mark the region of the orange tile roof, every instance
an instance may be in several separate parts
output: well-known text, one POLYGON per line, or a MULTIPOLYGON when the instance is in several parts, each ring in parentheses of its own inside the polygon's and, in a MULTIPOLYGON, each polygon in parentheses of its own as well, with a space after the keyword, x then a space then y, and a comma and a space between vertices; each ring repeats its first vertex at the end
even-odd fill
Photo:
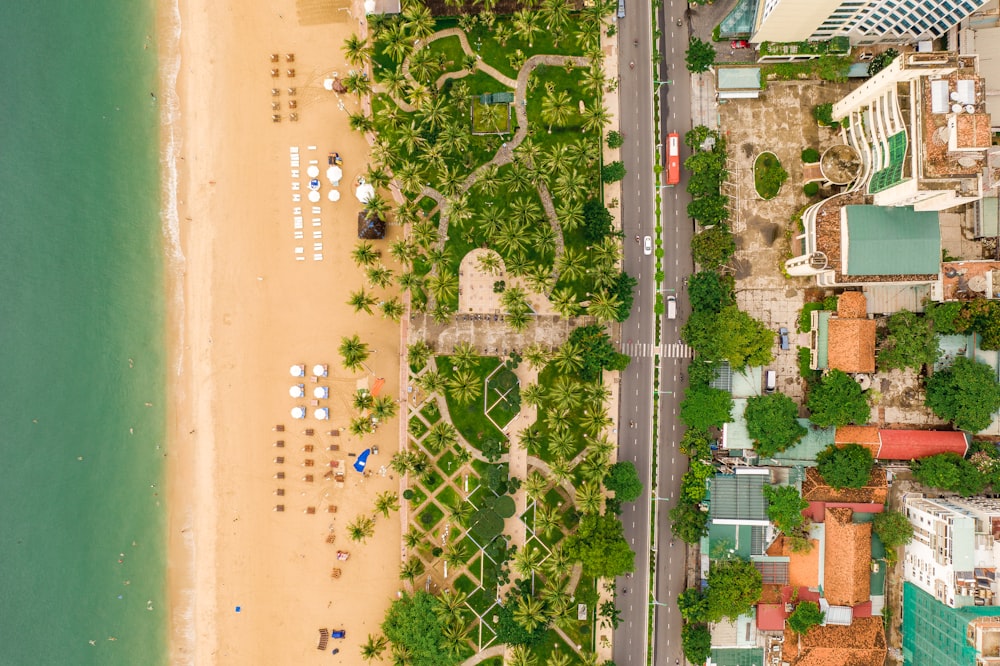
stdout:
POLYGON ((883 505, 886 501, 888 493, 885 472, 880 467, 874 466, 867 485, 857 489, 846 489, 836 490, 826 484, 816 468, 807 468, 806 477, 802 485, 802 498, 811 502, 877 503, 883 505))
POLYGON ((828 338, 828 367, 850 373, 869 373, 875 371, 875 355, 876 321, 868 319, 847 319, 838 317, 829 319, 828 338))
POLYGON ((838 299, 837 306, 837 316, 841 318, 867 318, 866 299, 862 291, 848 291, 841 294, 838 299))
POLYGON ((819 549, 817 540, 810 540, 813 547, 808 553, 795 553, 790 546, 790 540, 783 535, 774 541, 767 551, 768 555, 788 558, 788 568, 789 584, 798 587, 819 587, 819 549))
POLYGON ((835 444, 842 444, 855 443, 860 444, 877 444, 880 442, 879 435, 879 430, 877 426, 841 426, 836 428, 835 435, 835 444))
POLYGON ((960 148, 989 148, 991 144, 991 116, 987 113, 977 113, 972 115, 962 114, 956 115, 956 145, 960 148))
POLYGON ((875 457, 884 460, 907 460, 920 458, 947 452, 953 452, 964 457, 968 449, 968 441, 964 432, 955 431, 921 430, 902 429, 898 430, 890 429, 879 430, 881 445, 875 457))
POLYGON ((832 625, 815 627, 804 636, 799 636, 786 627, 781 660, 795 666, 883 666, 887 655, 887 647, 882 617, 870 617, 868 618, 855 618, 850 626, 832 625))
POLYGON ((825 596, 831 605, 854 606, 870 600, 871 523, 854 523, 850 520, 854 512, 847 508, 828 508, 825 517, 826 537, 825 542, 825 562, 823 587, 825 596))

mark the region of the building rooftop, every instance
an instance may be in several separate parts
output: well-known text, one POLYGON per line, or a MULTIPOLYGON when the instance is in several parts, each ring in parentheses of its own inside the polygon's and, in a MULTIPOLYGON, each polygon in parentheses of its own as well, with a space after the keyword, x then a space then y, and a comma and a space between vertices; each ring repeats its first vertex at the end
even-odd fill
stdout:
POLYGON ((933 211, 916 211, 910 206, 887 207, 864 205, 847 205, 845 209, 847 240, 846 255, 841 263, 841 270, 847 276, 866 276, 887 275, 904 276, 913 275, 936 276, 939 270, 941 259, 941 241, 938 214, 933 211))
POLYGON ((775 540, 767 550, 767 555, 775 557, 784 557, 788 559, 788 584, 797 587, 818 588, 820 584, 819 575, 819 562, 820 556, 819 541, 815 539, 811 540, 813 547, 808 553, 797 553, 792 550, 789 538, 783 535, 775 540))
POLYGON ((776 453, 772 457, 760 459, 759 464, 772 464, 782 466, 815 466, 817 454, 834 442, 835 428, 824 428, 817 426, 807 419, 797 419, 798 423, 806 428, 807 432, 796 444, 782 452, 776 453))
POLYGON ((824 596, 831 605, 854 606, 869 600, 870 596, 871 540, 871 523, 855 523, 851 520, 853 512, 850 508, 827 508, 825 514, 826 536, 826 546, 824 572, 824 596))
POLYGON ((976 61, 960 57, 955 61, 960 67, 943 79, 934 80, 925 76, 920 82, 922 130, 921 145, 924 155, 918 162, 922 167, 922 178, 970 177, 981 173, 985 166, 985 153, 965 151, 989 148, 991 142, 989 136, 990 115, 986 113, 985 81, 977 74, 976 61), (946 81, 948 95, 944 109, 940 109, 940 100, 936 106, 933 85, 942 86, 946 81), (974 113, 966 112, 970 107, 974 113), (986 135, 981 135, 985 128, 986 135))
POLYGON ((761 67, 751 67, 739 66, 737 67, 717 67, 717 88, 719 91, 730 90, 759 90, 761 87, 761 67))
MULTIPOLYGON (((981 297, 992 298, 1000 295, 1000 261, 982 260, 943 262, 941 268, 942 274, 943 300, 968 300, 981 297)), ((983 209, 988 211, 992 209, 995 216, 996 209, 996 198, 992 199, 992 206, 984 205, 983 209)), ((1000 229, 997 229, 996 217, 992 223, 995 228, 993 232, 985 235, 997 235, 1000 229)), ((982 203, 986 202, 985 197, 982 203)))
POLYGON ((713 522, 750 523, 768 523, 767 510, 767 502, 762 493, 763 486, 770 483, 769 473, 765 470, 753 469, 764 473, 739 473, 730 475, 726 474, 718 474, 709 480, 710 504, 710 517, 713 522))
POLYGON ((976 663, 976 649, 967 639, 968 624, 981 617, 1000 617, 1000 608, 985 606, 969 606, 961 608, 951 608, 909 582, 903 584, 903 599, 902 626, 904 663, 908 666, 921 666, 928 663, 937 666, 964 666, 976 663))
POLYGON ((868 319, 844 319, 837 317, 829 319, 828 336, 827 367, 849 373, 870 373, 875 371, 876 321, 868 319))
POLYGON ((763 648, 757 647, 725 648, 714 648, 713 646, 707 666, 764 666, 764 653, 763 648))
POLYGON ((781 660, 793 666, 883 666, 887 653, 887 648, 882 617, 857 618, 848 626, 827 625, 815 627, 804 636, 798 636, 786 627, 781 660))
POLYGON ((964 457, 968 450, 968 437, 965 433, 956 431, 923 430, 899 430, 883 429, 879 431, 881 443, 877 456, 879 460, 910 460, 948 452, 954 452, 964 457))
POLYGON ((858 503, 870 503, 885 504, 888 492, 884 471, 878 467, 874 467, 868 482, 864 487, 856 489, 847 488, 839 490, 835 490, 824 481, 816 468, 807 468, 806 477, 802 484, 802 498, 808 501, 858 503))
POLYGON ((839 296, 837 302, 837 316, 840 318, 857 318, 862 319, 867 318, 867 301, 863 292, 859 291, 846 291, 839 296))

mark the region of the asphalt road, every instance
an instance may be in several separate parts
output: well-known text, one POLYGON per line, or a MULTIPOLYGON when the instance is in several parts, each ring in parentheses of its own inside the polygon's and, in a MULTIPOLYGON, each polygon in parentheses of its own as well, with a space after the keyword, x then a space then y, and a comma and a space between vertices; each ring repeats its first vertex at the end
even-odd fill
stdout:
MULTIPOLYGON (((676 505, 683 473, 687 470, 687 458, 678 451, 678 442, 685 427, 679 422, 679 404, 683 396, 690 351, 680 341, 680 330, 690 312, 684 281, 693 271, 690 243, 693 233, 693 223, 685 212, 691 196, 686 193, 687 173, 682 169, 681 183, 675 187, 663 189, 661 205, 664 291, 677 296, 677 319, 669 319, 664 314, 661 323, 661 342, 665 352, 661 359, 659 412, 657 530, 656 545, 656 605, 654 619, 654 664, 675 664, 677 659, 683 660, 681 641, 682 620, 675 599, 685 588, 685 563, 687 550, 682 540, 673 538, 668 512, 676 505)), ((660 45, 662 60, 657 81, 669 81, 659 86, 661 137, 675 131, 682 136, 693 127, 691 112, 691 79, 686 70, 685 55, 689 38, 686 3, 681 0, 665 0, 657 19, 663 36, 660 45)), ((681 144, 681 161, 690 151, 681 144)))
MULTIPOLYGON (((622 349, 634 359, 621 375, 618 459, 633 461, 642 479, 649 476, 651 462, 653 353, 655 317, 653 305, 656 296, 654 257, 643 253, 642 237, 655 234, 654 182, 653 178, 654 138, 652 113, 651 10, 649 1, 626 0, 626 17, 618 20, 620 86, 620 130, 625 141, 620 153, 627 172, 622 184, 622 222, 624 234, 624 270, 638 280, 632 312, 621 328, 622 349), (640 243, 633 241, 638 234, 640 243)), ((626 538, 636 554, 636 571, 630 578, 620 577, 616 582, 622 622, 614 632, 614 662, 619 666, 645 664, 648 616, 650 514, 648 478, 642 496, 635 502, 624 505, 621 517, 626 538)))

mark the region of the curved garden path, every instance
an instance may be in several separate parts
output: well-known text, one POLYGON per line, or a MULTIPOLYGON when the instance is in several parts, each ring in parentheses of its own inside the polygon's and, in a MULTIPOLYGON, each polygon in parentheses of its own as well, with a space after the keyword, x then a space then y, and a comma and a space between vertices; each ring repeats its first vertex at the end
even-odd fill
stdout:
MULTIPOLYGON (((491 160, 477 167, 458 188, 458 194, 464 194, 473 186, 483 171, 492 165, 499 168, 514 161, 514 151, 527 138, 529 128, 526 105, 527 84, 531 74, 538 66, 588 67, 591 60, 583 56, 534 55, 528 58, 519 70, 516 81, 478 58, 476 68, 492 77, 504 86, 515 89, 515 112, 518 122, 518 127, 511 141, 504 143, 491 160)), ((558 261, 564 251, 565 244, 550 192, 544 182, 538 181, 536 185, 539 197, 548 222, 554 233, 555 241, 551 284, 555 285, 559 278, 558 261)), ((440 213, 438 233, 438 247, 442 250, 447 240, 450 215, 446 205, 448 198, 436 189, 424 185, 419 193, 434 200, 440 213)), ((464 54, 478 57, 469 44, 465 32, 456 27, 438 31, 428 38, 425 45, 437 40, 453 36, 458 37, 464 54)), ((433 83, 438 90, 449 80, 465 78, 472 70, 462 69, 454 72, 445 72, 433 83)), ((406 113, 417 111, 412 105, 394 96, 389 97, 406 113)), ((403 75, 410 80, 414 80, 410 73, 410 56, 402 64, 403 75)), ((434 296, 428 293, 428 306, 433 307, 434 296)), ((525 160, 529 168, 535 167, 530 159, 525 160)), ((384 87, 380 85, 375 88, 381 92, 385 92, 384 87)), ((429 274, 434 275, 435 266, 429 274)))

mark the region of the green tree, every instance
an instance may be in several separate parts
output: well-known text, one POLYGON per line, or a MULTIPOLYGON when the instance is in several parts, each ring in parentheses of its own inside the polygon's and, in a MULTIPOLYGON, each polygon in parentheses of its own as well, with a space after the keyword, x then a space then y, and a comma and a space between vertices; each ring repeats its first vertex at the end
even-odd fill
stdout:
POLYGON ((343 337, 339 347, 339 351, 345 368, 355 371, 362 367, 364 362, 368 357, 370 353, 368 344, 361 341, 358 335, 354 335, 349 337, 343 337))
POLYGON ((690 623, 703 621, 708 611, 708 601, 707 596, 699 587, 692 587, 687 589, 678 596, 677 603, 683 620, 690 623))
POLYGON ((620 148, 624 143, 623 135, 616 130, 611 130, 607 133, 606 142, 609 148, 614 149, 620 148))
POLYGON ((699 73, 708 71, 714 63, 716 54, 713 45, 696 37, 692 37, 686 53, 686 64, 688 71, 695 73, 699 73))
POLYGON ((582 562, 584 575, 611 578, 634 571, 635 554, 630 548, 623 535, 623 526, 616 516, 607 514, 603 515, 590 514, 582 517, 577 532, 566 539, 565 551, 571 559, 582 562))
POLYGON ((440 603, 434 596, 424 592, 419 591, 411 595, 405 591, 393 601, 381 625, 384 633, 393 646, 405 649, 410 656, 409 660, 405 662, 414 666, 450 666, 458 662, 458 658, 443 649, 444 638, 442 625, 437 616, 436 611, 440 603))
POLYGON ((831 445, 818 454, 816 459, 819 473, 828 484, 836 489, 864 487, 869 481, 874 460, 869 449, 858 444, 848 444, 842 447, 831 445))
POLYGON ((976 466, 956 453, 944 453, 915 460, 912 465, 913 473, 916 480, 925 485, 940 489, 958 493, 964 496, 968 496, 980 494, 986 485, 986 479, 976 466))
POLYGON ((808 501, 804 500, 795 486, 764 486, 763 493, 768 502, 768 507, 767 511, 769 520, 782 532, 789 535, 802 526, 805 520, 801 512, 809 506, 808 501))
POLYGON ((700 509, 699 505, 683 502, 679 502, 669 513, 672 533, 686 543, 695 544, 708 533, 707 523, 708 519, 708 513, 700 509))
POLYGON ((691 248, 695 263, 703 269, 710 270, 716 270, 725 264, 731 258, 735 251, 735 240, 727 225, 720 223, 696 233, 691 242, 691 248))
POLYGON ((883 512, 875 514, 873 525, 873 529, 887 549, 891 550, 909 543, 914 534, 913 526, 904 514, 894 510, 887 510, 883 512))
POLYGON ((740 559, 730 559, 713 561, 708 576, 708 608, 707 617, 709 621, 716 622, 726 618, 734 621, 739 615, 746 614, 759 599, 762 589, 762 577, 752 562, 740 559))
POLYGON ((712 195, 703 196, 696 198, 689 203, 687 207, 687 212, 689 217, 693 218, 702 226, 716 225, 727 220, 729 216, 728 206, 729 200, 727 196, 719 194, 710 194, 712 195))
POLYGON ((688 285, 688 299, 694 311, 707 311, 716 313, 735 302, 733 294, 733 277, 729 275, 723 276, 714 271, 704 270, 691 276, 688 285))
POLYGON ((731 412, 734 404, 731 394, 727 391, 703 385, 697 385, 685 389, 685 397, 680 406, 680 418, 688 426, 702 430, 708 430, 714 427, 720 427, 724 424, 732 421, 731 412))
POLYGON ((615 319, 620 322, 624 322, 629 317, 634 300, 634 289, 638 283, 637 279, 624 272, 620 272, 613 286, 608 290, 617 297, 619 305, 617 315, 615 319))
POLYGON ((806 405, 811 413, 810 420, 820 427, 841 426, 849 424, 865 425, 870 421, 870 409, 866 396, 858 383, 847 374, 839 370, 831 370, 816 384, 810 390, 806 405))
POLYGON ((385 491, 377 495, 375 502, 375 510, 381 513, 388 519, 390 511, 399 511, 399 494, 391 491, 385 491))
POLYGON ((749 366, 767 365, 773 358, 772 350, 775 333, 757 319, 742 311, 735 305, 730 305, 721 309, 717 314, 710 311, 694 311, 682 329, 682 338, 702 356, 702 360, 712 361, 727 360, 734 370, 741 370, 749 366))
POLYGON ((819 124, 831 127, 836 127, 840 124, 832 118, 832 103, 825 103, 813 107, 812 114, 819 124))
POLYGON ((887 321, 887 334, 881 343, 877 358, 879 370, 912 368, 919 370, 925 365, 932 365, 938 360, 940 353, 937 334, 934 329, 933 320, 904 310, 891 315, 887 321))
POLYGON ((819 606, 814 602, 808 601, 798 602, 793 612, 787 617, 787 623, 790 629, 796 633, 802 635, 807 634, 810 629, 821 624, 826 614, 821 612, 819 606))
POLYGON ((353 307, 355 314, 363 310, 369 314, 373 314, 372 307, 379 301, 376 297, 368 293, 363 288, 356 292, 351 292, 347 303, 353 307))
POLYGON ((620 181, 626 176, 626 170, 623 163, 620 161, 615 161, 602 166, 601 173, 602 182, 608 184, 620 181))
POLYGON ((993 369, 985 364, 960 356, 947 369, 936 372, 926 380, 926 405, 932 409, 937 416, 951 421, 957 429, 975 433, 984 430, 990 423, 994 414, 1000 407, 1000 388, 993 369))
POLYGON ((704 664, 711 655, 711 634, 708 625, 704 623, 685 623, 681 630, 682 648, 686 660, 693 664, 704 664))
POLYGON ((754 449, 760 457, 770 457, 789 448, 802 439, 808 431, 797 421, 798 407, 792 399, 784 394, 776 393, 767 395, 750 397, 747 402, 745 416, 749 435, 754 441, 754 449))
POLYGON ((683 474, 680 495, 680 501, 684 503, 697 504, 701 502, 705 497, 707 493, 707 487, 706 482, 714 473, 714 468, 712 465, 700 460, 692 460, 690 465, 688 471, 683 474))
POLYGON ((712 455, 711 448, 711 439, 707 431, 695 428, 687 428, 681 438, 679 445, 679 449, 682 454, 697 460, 707 461, 711 459, 712 455))
POLYGON ((351 540, 364 543, 374 535, 375 522, 370 516, 362 515, 358 515, 353 522, 347 524, 347 531, 351 540))
POLYGON ((615 493, 615 498, 621 502, 633 502, 642 494, 642 483, 639 478, 634 464, 630 461, 619 461, 611 466, 604 480, 604 484, 607 489, 615 493))
POLYGON ((361 646, 361 655, 364 660, 369 662, 380 658, 389 643, 385 636, 369 634, 366 643, 361 646))
POLYGON ((598 200, 594 199, 590 199, 584 204, 583 211, 583 225, 582 230, 584 238, 588 243, 598 243, 610 233, 612 228, 613 218, 611 214, 603 204, 598 200))
MULTIPOLYGON (((623 370, 628 364, 630 360, 628 356, 617 352, 611 342, 610 338, 600 325, 590 325, 577 328, 572 331, 567 342, 560 349, 560 354, 563 349, 576 350, 580 363, 577 377, 586 382, 591 382, 600 378, 603 370, 623 370)), ((558 359, 558 352, 557 358, 552 359, 555 363, 558 359)))

